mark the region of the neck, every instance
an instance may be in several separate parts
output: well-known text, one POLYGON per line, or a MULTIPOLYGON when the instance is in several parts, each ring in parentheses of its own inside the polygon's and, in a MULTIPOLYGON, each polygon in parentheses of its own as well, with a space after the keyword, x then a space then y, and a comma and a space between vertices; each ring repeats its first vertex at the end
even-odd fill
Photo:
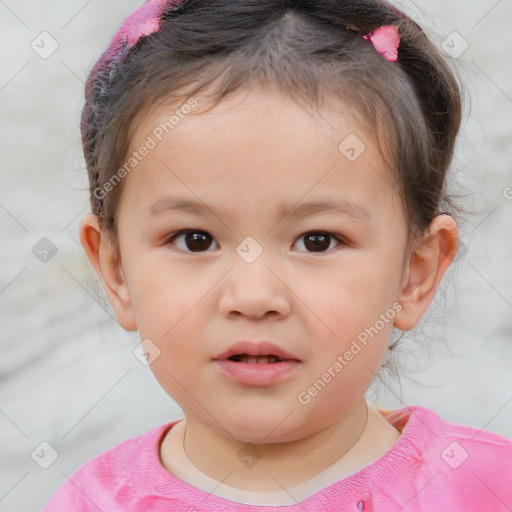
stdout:
POLYGON ((380 416, 377 411, 363 400, 328 427, 294 441, 270 443, 252 443, 242 442, 231 438, 188 415, 171 430, 172 435, 162 443, 161 456, 164 467, 179 477, 179 469, 172 466, 172 450, 176 448, 176 443, 183 442, 183 448, 191 463, 202 473, 231 487, 253 491, 266 492, 277 491, 295 486, 313 478, 336 462, 337 466, 337 474, 351 474, 371 463, 388 450, 383 447, 383 440, 392 445, 399 436, 396 430, 380 416), (174 448, 170 440, 174 435, 174 448))

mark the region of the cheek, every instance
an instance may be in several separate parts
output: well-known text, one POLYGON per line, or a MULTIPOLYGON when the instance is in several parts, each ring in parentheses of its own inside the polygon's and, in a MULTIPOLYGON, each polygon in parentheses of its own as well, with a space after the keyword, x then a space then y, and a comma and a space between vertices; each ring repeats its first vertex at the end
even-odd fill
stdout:
POLYGON ((175 372, 180 372, 180 365, 187 368, 187 372, 194 371, 197 364, 198 347, 204 335, 204 321, 208 318, 205 310, 206 298, 215 280, 211 279, 197 279, 171 268, 167 261, 156 260, 138 268, 132 267, 132 282, 130 288, 137 325, 141 339, 149 339, 159 348, 160 356, 155 366, 161 365, 175 372))
POLYGON ((130 292, 139 332, 144 337, 166 338, 175 336, 188 325, 196 310, 201 307, 201 299, 211 287, 207 280, 192 279, 190 275, 172 268, 167 262, 145 260, 145 265, 132 265, 131 272, 130 292))
MULTIPOLYGON (((154 349, 158 355, 150 366, 151 371, 164 390, 176 401, 181 404, 191 398, 186 390, 192 390, 199 386, 202 378, 201 368, 208 356, 203 347, 203 330, 197 321, 197 316, 191 311, 188 315, 186 310, 191 308, 182 308, 168 314, 164 320, 158 317, 151 317, 149 311, 144 319, 146 323, 145 336, 152 340, 154 349)), ((171 305, 169 311, 173 310, 171 305)))
MULTIPOLYGON (((305 295, 305 301, 313 314, 308 314, 309 321, 308 332, 316 333, 315 346, 321 356, 315 372, 320 374, 336 362, 338 356, 346 356, 342 373, 348 378, 372 379, 380 366, 388 346, 396 310, 393 306, 396 302, 400 274, 398 265, 376 265, 376 257, 357 257, 357 271, 352 270, 347 260, 345 268, 331 274, 329 279, 322 280, 323 286, 317 288, 314 294, 305 295), (357 373, 364 372, 364 377, 357 373)), ((340 377, 338 381, 344 380, 339 372, 340 377)))
POLYGON ((353 262, 346 259, 344 269, 341 263, 338 269, 334 269, 322 278, 321 276, 315 281, 321 285, 310 283, 309 289, 303 289, 301 293, 306 298, 305 302, 320 319, 324 319, 326 334, 333 336, 355 335, 354 329, 362 329, 378 320, 380 315, 391 308, 398 295, 401 275, 400 266, 394 262, 389 261, 382 263, 379 258, 354 256, 353 262))

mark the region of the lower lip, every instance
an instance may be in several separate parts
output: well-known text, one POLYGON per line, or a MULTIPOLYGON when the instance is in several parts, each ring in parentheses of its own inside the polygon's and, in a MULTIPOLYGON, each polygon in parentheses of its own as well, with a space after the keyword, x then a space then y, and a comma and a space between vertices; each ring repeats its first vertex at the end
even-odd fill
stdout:
POLYGON ((249 386, 262 387, 268 386, 279 383, 294 373, 300 367, 300 362, 295 360, 291 360, 274 363, 247 363, 237 362, 227 359, 225 360, 214 360, 218 365, 225 375, 241 384, 249 386))

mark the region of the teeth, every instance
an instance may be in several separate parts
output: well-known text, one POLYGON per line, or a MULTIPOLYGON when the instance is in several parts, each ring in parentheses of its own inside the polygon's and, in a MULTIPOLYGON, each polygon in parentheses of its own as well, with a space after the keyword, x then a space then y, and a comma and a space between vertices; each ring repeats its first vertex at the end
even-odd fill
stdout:
POLYGON ((236 356, 235 361, 240 362, 251 364, 265 364, 274 363, 282 361, 282 359, 276 356, 271 355, 269 356, 257 356, 244 354, 242 355, 236 356))

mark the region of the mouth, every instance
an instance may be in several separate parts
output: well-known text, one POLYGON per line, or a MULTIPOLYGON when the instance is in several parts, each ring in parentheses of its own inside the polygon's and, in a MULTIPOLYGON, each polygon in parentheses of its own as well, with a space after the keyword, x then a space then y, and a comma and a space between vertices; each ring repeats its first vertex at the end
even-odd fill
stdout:
POLYGON ((268 341, 255 342, 249 341, 238 341, 227 350, 217 355, 213 360, 221 372, 231 380, 244 386, 261 387, 276 385, 290 379, 300 371, 302 361, 282 348, 268 341))
POLYGON ((239 363, 252 364, 273 364, 291 361, 300 362, 299 358, 273 343, 269 341, 262 341, 258 342, 242 340, 234 343, 231 347, 214 357, 214 360, 226 360, 239 363))
POLYGON ((238 363, 253 364, 270 364, 279 363, 287 360, 278 356, 272 355, 261 355, 238 354, 231 356, 227 359, 238 363))

